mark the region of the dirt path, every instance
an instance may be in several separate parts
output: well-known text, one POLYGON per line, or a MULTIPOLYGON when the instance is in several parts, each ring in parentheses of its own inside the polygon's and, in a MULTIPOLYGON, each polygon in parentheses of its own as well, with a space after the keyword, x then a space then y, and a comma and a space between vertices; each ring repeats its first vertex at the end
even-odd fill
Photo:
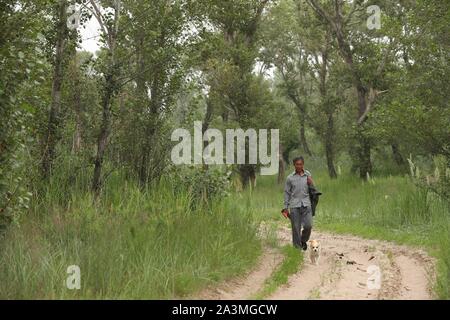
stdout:
POLYGON ((212 300, 238 300, 249 299, 254 294, 263 286, 266 279, 269 278, 272 273, 283 259, 283 255, 276 250, 271 248, 265 248, 263 254, 260 258, 255 268, 247 274, 231 280, 213 288, 208 288, 191 299, 212 300))
MULTIPOLYGON (((430 285, 434 280, 434 261, 424 251, 383 241, 362 239, 354 236, 342 235, 313 231, 311 239, 319 240, 321 244, 321 257, 318 265, 312 265, 309 258, 309 252, 306 253, 303 266, 297 273, 290 276, 288 282, 267 298, 272 300, 289 299, 301 300, 306 299, 363 299, 367 300, 382 299, 432 299, 430 285), (378 278, 380 285, 376 286, 378 278)), ((195 296, 194 299, 251 299, 263 286, 265 281, 282 261, 283 257, 276 249, 266 248, 256 267, 246 275, 240 277, 206 290, 195 296)), ((280 227, 277 236, 280 244, 291 244, 291 230, 287 227, 280 227)))

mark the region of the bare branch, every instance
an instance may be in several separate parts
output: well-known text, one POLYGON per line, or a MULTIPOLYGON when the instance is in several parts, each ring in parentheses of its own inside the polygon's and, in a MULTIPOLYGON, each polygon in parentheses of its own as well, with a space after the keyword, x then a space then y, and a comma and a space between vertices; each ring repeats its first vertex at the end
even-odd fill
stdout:
POLYGON ((90 4, 91 4, 92 8, 88 8, 93 14, 97 20, 103 32, 108 38, 108 45, 110 45, 109 33, 108 30, 107 26, 105 26, 103 16, 99 8, 95 2, 94 0, 89 0, 90 4))

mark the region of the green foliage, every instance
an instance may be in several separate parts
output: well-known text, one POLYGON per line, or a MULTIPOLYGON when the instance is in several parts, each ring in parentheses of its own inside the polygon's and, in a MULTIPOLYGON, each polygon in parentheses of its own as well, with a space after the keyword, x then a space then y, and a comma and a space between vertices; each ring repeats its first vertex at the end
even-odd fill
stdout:
POLYGON ((33 121, 33 117, 36 107, 33 103, 35 99, 39 99, 38 87, 45 83, 44 75, 46 70, 42 52, 43 44, 40 40, 40 32, 44 25, 45 20, 40 10, 45 1, 23 1, 23 10, 17 10, 18 1, 9 0, 0 3, 0 124, 0 231, 12 221, 16 220, 18 214, 24 212, 27 208, 30 196, 27 189, 26 163, 28 155, 27 147, 34 142, 30 122, 33 121), (34 15, 34 19, 28 19, 29 15, 34 15))
POLYGON ((222 168, 218 168, 210 167, 212 168, 180 167, 174 167, 172 173, 175 178, 176 184, 176 190, 183 192, 183 190, 188 190, 188 194, 190 195, 191 202, 190 206, 194 208, 199 206, 211 204, 212 201, 216 200, 220 201, 229 196, 231 189, 230 180, 231 170, 225 170, 222 168))

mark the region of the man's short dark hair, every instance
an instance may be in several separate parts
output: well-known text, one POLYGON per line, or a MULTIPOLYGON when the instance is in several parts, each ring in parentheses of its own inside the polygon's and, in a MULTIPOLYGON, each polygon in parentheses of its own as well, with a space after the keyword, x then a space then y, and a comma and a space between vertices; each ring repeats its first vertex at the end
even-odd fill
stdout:
POLYGON ((293 162, 294 166, 296 162, 301 160, 304 164, 304 160, 303 156, 300 156, 295 158, 294 157, 293 162))

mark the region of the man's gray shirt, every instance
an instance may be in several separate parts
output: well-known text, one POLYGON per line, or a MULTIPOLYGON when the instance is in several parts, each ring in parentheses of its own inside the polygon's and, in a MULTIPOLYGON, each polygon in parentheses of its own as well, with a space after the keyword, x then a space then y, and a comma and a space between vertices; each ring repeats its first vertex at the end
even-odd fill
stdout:
POLYGON ((307 177, 312 175, 308 170, 304 170, 304 174, 301 176, 295 172, 294 172, 288 176, 285 184, 284 195, 284 208, 294 208, 304 206, 311 206, 309 195, 309 190, 307 182, 307 177))

